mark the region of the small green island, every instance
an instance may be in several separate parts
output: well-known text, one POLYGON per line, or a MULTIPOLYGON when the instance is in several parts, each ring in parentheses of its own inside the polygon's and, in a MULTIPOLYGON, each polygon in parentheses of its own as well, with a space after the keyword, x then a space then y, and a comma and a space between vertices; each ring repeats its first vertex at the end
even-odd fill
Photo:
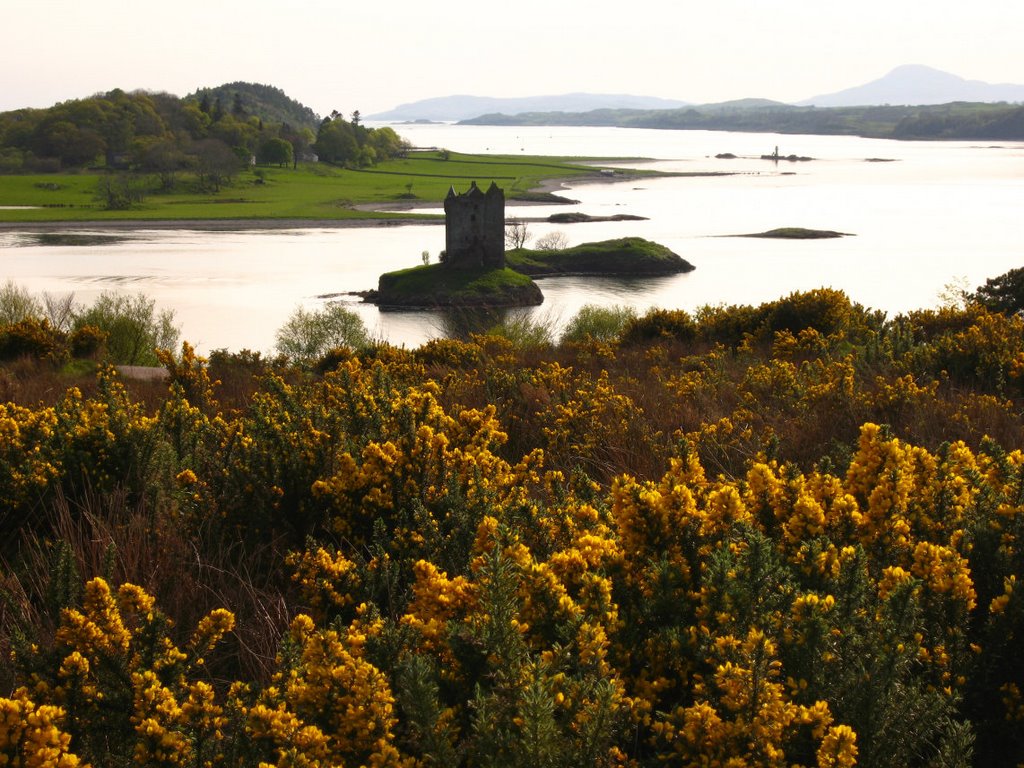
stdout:
POLYGON ((733 235, 737 237, 780 239, 826 239, 848 237, 852 234, 831 230, 824 230, 795 227, 784 227, 756 233, 733 235))
POLYGON ((516 248, 505 252, 504 192, 493 182, 485 193, 473 182, 467 192, 458 195, 451 187, 445 200, 446 246, 441 262, 388 273, 380 277, 377 290, 365 293, 363 298, 383 308, 464 307, 501 308, 542 304, 543 294, 532 278, 575 275, 590 276, 645 277, 677 274, 692 271, 695 267, 664 246, 638 237, 629 237, 584 244, 570 248, 539 250, 516 248))
POLYGON ((515 271, 534 277, 577 275, 588 276, 656 276, 677 274, 693 271, 695 267, 665 246, 639 237, 626 237, 583 244, 574 247, 555 250, 533 250, 522 248, 506 252, 506 263, 515 271))
POLYGON ((378 289, 367 293, 366 299, 384 309, 410 309, 456 307, 501 308, 540 305, 543 301, 543 294, 535 282, 528 276, 509 268, 451 269, 441 262, 383 274, 380 278, 378 289))

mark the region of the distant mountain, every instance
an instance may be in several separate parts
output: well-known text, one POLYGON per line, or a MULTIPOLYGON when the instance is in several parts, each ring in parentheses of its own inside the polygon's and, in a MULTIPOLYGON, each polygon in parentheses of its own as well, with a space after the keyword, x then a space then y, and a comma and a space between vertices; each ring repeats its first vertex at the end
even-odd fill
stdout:
POLYGON ((1024 102, 1024 85, 1002 84, 992 84, 974 80, 967 80, 955 75, 922 65, 907 65, 896 68, 881 78, 863 85, 828 94, 816 96, 800 103, 801 106, 836 107, 878 105, 921 105, 944 104, 952 102, 1024 102))
POLYGON ((295 128, 308 128, 315 133, 320 123, 320 118, 313 110, 287 96, 284 91, 273 86, 246 82, 232 82, 212 88, 202 88, 184 98, 190 101, 201 101, 205 96, 212 106, 219 98, 223 112, 232 112, 236 98, 245 115, 254 115, 265 122, 279 124, 286 123, 295 128))
POLYGON ((491 113, 501 113, 511 115, 529 112, 584 112, 600 109, 671 109, 686 106, 686 102, 650 97, 619 94, 600 94, 572 93, 560 95, 508 98, 498 98, 458 95, 432 98, 400 105, 394 109, 368 116, 364 119, 395 122, 424 120, 441 121, 460 121, 491 113))

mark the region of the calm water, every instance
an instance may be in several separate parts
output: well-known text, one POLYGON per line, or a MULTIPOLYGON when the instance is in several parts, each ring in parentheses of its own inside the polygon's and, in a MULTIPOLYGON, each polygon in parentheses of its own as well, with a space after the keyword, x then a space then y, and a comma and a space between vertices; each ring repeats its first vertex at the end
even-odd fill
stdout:
MULTIPOLYGON (((584 304, 629 304, 641 312, 653 306, 692 309, 704 304, 765 302, 796 290, 827 286, 843 289, 857 302, 892 313, 935 305, 944 286, 962 280, 972 289, 989 277, 1024 264, 1024 144, 910 143, 855 138, 588 128, 502 128, 416 125, 395 127, 416 146, 446 147, 455 151, 645 158, 644 166, 669 171, 734 171, 736 176, 664 179, 566 186, 566 195, 581 201, 578 206, 511 209, 509 215, 542 216, 561 210, 578 210, 593 215, 636 214, 649 220, 566 225, 530 224, 533 237, 558 229, 574 244, 632 234, 663 243, 698 267, 689 275, 641 280, 561 278, 541 281, 546 303, 528 312, 557 325, 566 321, 584 304), (788 241, 722 237, 785 226, 839 230, 856 236, 836 240, 788 241), (812 162, 776 164, 758 159, 778 146, 780 153, 814 157, 812 162), (739 158, 719 161, 714 155, 729 152, 739 158)), ((270 350, 277 330, 296 306, 319 307, 322 295, 373 288, 381 272, 417 265, 424 249, 435 257, 445 244, 441 225, 380 228, 211 232, 139 230, 115 235, 81 229, 77 238, 56 240, 20 232, 0 232, 2 275, 35 292, 68 293, 86 304, 103 290, 143 292, 174 312, 184 336, 205 353, 215 348, 270 350)), ((398 344, 415 345, 445 332, 447 320, 437 312, 382 312, 346 296, 374 334, 398 344)))

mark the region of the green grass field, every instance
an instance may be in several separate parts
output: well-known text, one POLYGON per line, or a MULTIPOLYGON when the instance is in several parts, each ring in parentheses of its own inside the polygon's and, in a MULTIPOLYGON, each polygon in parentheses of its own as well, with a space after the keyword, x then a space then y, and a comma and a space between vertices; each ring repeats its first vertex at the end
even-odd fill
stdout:
POLYGON ((599 166, 577 158, 450 154, 445 160, 439 152, 415 152, 407 158, 382 163, 370 169, 349 170, 322 164, 301 165, 298 169, 262 167, 241 172, 217 194, 194 192, 194 178, 183 173, 174 192, 150 194, 135 209, 118 211, 105 210, 95 194, 99 172, 85 172, 62 174, 0 176, 0 221, 19 222, 218 219, 348 219, 420 217, 424 214, 393 212, 370 212, 353 207, 360 204, 408 201, 441 202, 452 185, 461 193, 474 181, 485 190, 493 180, 509 196, 528 191, 549 178, 568 178, 594 173, 599 166), (13 209, 9 206, 38 206, 13 209), (264 179, 258 184, 257 171, 264 179))

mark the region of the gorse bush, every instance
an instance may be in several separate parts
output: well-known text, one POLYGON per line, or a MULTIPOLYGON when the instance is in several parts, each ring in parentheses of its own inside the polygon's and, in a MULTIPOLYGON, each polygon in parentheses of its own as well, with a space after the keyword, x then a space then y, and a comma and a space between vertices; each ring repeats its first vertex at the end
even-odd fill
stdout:
POLYGON ((379 345, 334 354, 319 374, 242 353, 202 361, 186 343, 178 356, 160 353, 170 378, 155 407, 143 407, 108 368, 92 386, 66 390, 52 402, 0 404, 0 498, 6 566, 0 570, 0 641, 11 662, 1 670, 0 752, 9 764, 204 765, 779 766, 1002 766, 1024 762, 1024 661, 1015 646, 1023 631, 1024 449, 1020 383, 1024 346, 1017 320, 976 307, 883 322, 832 292, 758 306, 650 313, 616 340, 529 348, 497 335, 433 341, 414 351, 379 345))
POLYGON ((12 360, 22 357, 49 358, 57 354, 62 347, 62 334, 55 333, 47 321, 28 318, 0 327, 0 360, 12 360))
POLYGON ((176 345, 179 332, 173 323, 173 312, 167 310, 156 312, 154 301, 140 294, 134 296, 104 292, 88 308, 76 305, 73 295, 57 296, 44 293, 42 302, 9 281, 0 293, 0 319, 0 339, 0 358, 9 360, 21 357, 48 358, 55 361, 68 356, 91 357, 103 352, 110 363, 136 365, 159 365, 155 350, 163 348, 170 349, 176 345))

